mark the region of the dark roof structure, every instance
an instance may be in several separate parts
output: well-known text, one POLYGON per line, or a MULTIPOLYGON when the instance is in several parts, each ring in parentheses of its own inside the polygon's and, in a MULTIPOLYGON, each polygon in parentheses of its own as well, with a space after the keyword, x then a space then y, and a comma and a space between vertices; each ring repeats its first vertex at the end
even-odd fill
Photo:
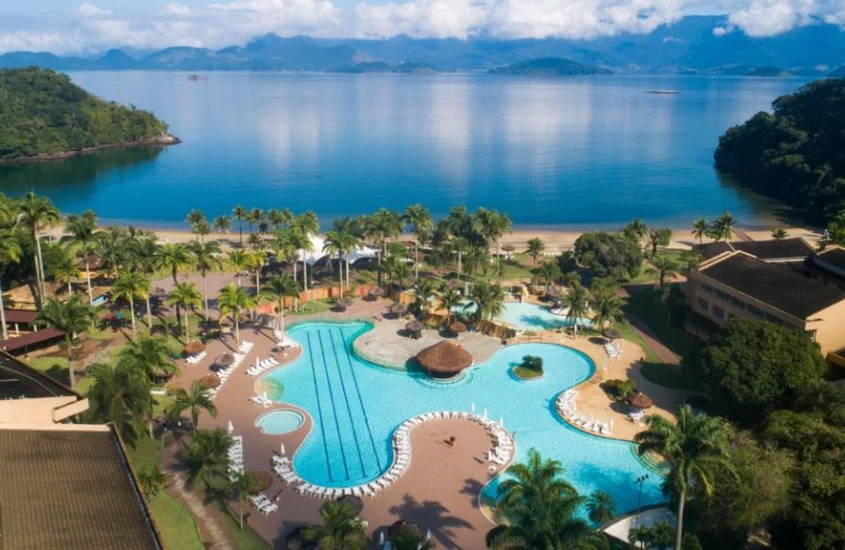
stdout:
POLYGON ((69 548, 120 548, 124 550, 157 550, 163 546, 146 504, 140 492, 119 439, 112 426, 54 425, 41 428, 0 427, 0 532, 3 548, 51 550, 63 550, 69 548))
POLYGON ((741 251, 765 261, 800 261, 816 252, 803 238, 797 238, 776 239, 760 241, 748 241, 716 242, 699 245, 695 248, 702 256, 705 261, 727 252, 741 251))
POLYGON ((824 269, 831 268, 838 274, 845 274, 845 249, 838 247, 832 247, 820 252, 813 258, 813 262, 820 267, 824 269))
POLYGON ((74 396, 81 398, 77 393, 43 373, 30 367, 7 353, 0 350, 0 399, 36 398, 74 396))
POLYGON ((32 310, 10 309, 4 309, 4 313, 7 323, 14 324, 32 324, 35 320, 37 316, 37 312, 32 310))
POLYGON ((805 319, 817 312, 833 305, 845 299, 845 292, 834 286, 821 283, 803 276, 784 266, 773 265, 741 252, 737 252, 726 258, 700 268, 699 272, 716 281, 799 319, 805 319))
POLYGON ((423 368, 431 374, 438 374, 453 375, 472 365, 473 361, 471 354, 458 344, 444 340, 425 349, 419 352, 417 356, 417 360, 423 368))
POLYGON ((39 347, 53 343, 64 337, 65 333, 57 328, 49 327, 37 331, 31 332, 4 340, 0 340, 0 350, 6 351, 11 353, 16 352, 23 351, 29 348, 39 347))
POLYGON ((706 243, 698 245, 693 249, 702 256, 702 260, 708 260, 721 254, 735 251, 728 242, 718 242, 706 243))

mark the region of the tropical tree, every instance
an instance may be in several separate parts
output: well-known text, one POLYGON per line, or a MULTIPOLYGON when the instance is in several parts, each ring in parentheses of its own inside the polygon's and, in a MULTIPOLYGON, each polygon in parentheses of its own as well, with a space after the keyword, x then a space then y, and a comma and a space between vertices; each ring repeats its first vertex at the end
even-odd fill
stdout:
POLYGON ((198 479, 203 479, 208 487, 211 481, 216 478, 225 478, 228 474, 230 463, 228 452, 233 442, 232 438, 223 428, 216 428, 212 430, 197 430, 186 448, 183 455, 189 482, 193 483, 198 479))
POLYGON ((789 234, 787 230, 783 228, 779 228, 772 230, 771 235, 773 239, 780 240, 787 238, 789 234))
POLYGON ((354 250, 361 246, 361 237, 355 233, 351 227, 341 227, 337 229, 337 237, 340 248, 340 253, 345 257, 346 271, 346 285, 350 287, 350 257, 354 250))
POLYGON ((212 222, 212 229, 222 238, 223 235, 227 233, 231 230, 231 220, 228 216, 224 215, 218 215, 212 222))
POLYGON ((589 518, 593 523, 600 526, 605 524, 612 520, 615 516, 615 505, 612 497, 609 493, 599 490, 594 490, 587 499, 586 504, 586 508, 588 512, 589 518))
POLYGON ((398 529, 389 537, 389 541, 393 550, 434 550, 435 546, 434 542, 429 538, 424 538, 416 526, 404 525, 398 529))
POLYGON ((474 215, 476 228, 485 239, 488 250, 491 242, 489 241, 494 240, 496 247, 497 270, 501 276, 500 261, 500 239, 503 234, 512 232, 512 223, 508 215, 504 213, 500 213, 494 210, 488 210, 483 208, 479 208, 474 215))
POLYGON ((527 462, 514 464, 508 471, 511 476, 498 486, 498 509, 508 522, 491 529, 486 536, 486 544, 493 549, 531 549, 566 550, 574 548, 583 549, 603 549, 609 546, 602 533, 594 531, 585 521, 576 515, 583 501, 573 486, 562 478, 564 470, 559 461, 549 459, 544 460, 537 450, 532 448, 529 453, 527 462))
POLYGON ((73 214, 67 216, 65 220, 64 235, 61 241, 69 243, 74 251, 83 258, 85 267, 89 302, 93 302, 93 295, 91 279, 90 260, 95 251, 99 235, 97 228, 97 219, 96 215, 93 211, 89 210, 78 216, 73 214))
POLYGON ((150 290, 150 281, 140 273, 133 271, 125 271, 120 274, 112 287, 112 294, 115 298, 124 299, 129 303, 133 341, 137 336, 136 325, 135 306, 134 304, 136 299, 145 299, 149 296, 150 290))
POLYGON ((574 333, 577 337, 577 332, 578 326, 587 315, 588 307, 589 293, 585 287, 579 282, 570 286, 566 298, 566 302, 568 309, 566 317, 572 324, 574 333))
POLYGON ((557 262, 553 261, 548 261, 541 264, 534 269, 535 276, 541 279, 545 282, 545 290, 548 295, 553 284, 564 276, 557 262))
POLYGON ((261 284, 260 279, 262 271, 267 262, 267 256, 265 250, 256 249, 251 251, 247 255, 247 264, 249 269, 255 272, 255 279, 256 293, 260 293, 261 289, 261 284))
POLYGON ((678 274, 679 268, 678 264, 668 257, 663 256, 659 256, 652 259, 651 262, 653 267, 647 268, 646 272, 655 275, 655 281, 661 290, 665 287, 667 281, 678 274))
POLYGON ((486 318, 491 322, 503 313, 505 300, 505 292, 502 286, 496 283, 479 281, 473 285, 470 294, 470 298, 475 305, 477 315, 480 320, 486 318))
POLYGON ((317 548, 336 550, 363 550, 367 548, 366 539, 366 525, 363 520, 358 517, 354 509, 350 505, 333 501, 329 501, 321 507, 320 514, 323 524, 308 526, 304 532, 305 540, 314 543, 317 548))
POLYGON ((178 418, 184 410, 189 410, 191 417, 194 432, 196 432, 198 425, 200 412, 204 410, 214 418, 217 414, 217 408, 208 392, 208 388, 203 384, 201 380, 192 381, 189 391, 182 388, 176 388, 172 394, 174 401, 171 407, 171 414, 174 418, 178 418))
MULTIPOLYGON (((159 248, 155 235, 151 236, 144 236, 130 241, 129 254, 129 262, 134 270, 144 275, 147 279, 151 279, 153 275, 158 268, 159 256, 158 252, 159 248)), ((146 304, 147 324, 152 331, 152 310, 149 291, 145 298, 146 304)))
POLYGON ((192 265, 193 259, 190 249, 185 245, 181 243, 166 243, 158 247, 157 253, 158 257, 157 262, 159 266, 168 270, 171 274, 174 283, 178 283, 178 273, 192 265))
POLYGON ((5 314, 5 306, 3 301, 2 278, 4 269, 8 263, 19 263, 22 251, 19 243, 12 231, 7 229, 0 229, 0 327, 2 330, 2 340, 8 339, 8 335, 7 324, 5 314))
POLYGON ((428 236, 433 228, 433 222, 430 214, 428 210, 420 204, 417 203, 408 207, 404 214, 405 221, 413 226, 413 232, 415 236, 414 245, 414 274, 415 278, 419 278, 419 246, 428 240, 428 236))
POLYGON ((333 229, 326 232, 322 252, 328 255, 330 260, 336 257, 338 257, 340 289, 340 298, 343 299, 343 289, 344 285, 343 272, 343 262, 341 261, 341 257, 344 247, 343 239, 339 231, 333 229))
POLYGON ((189 310, 202 304, 202 297, 194 283, 182 282, 175 285, 171 291, 167 299, 168 304, 183 308, 184 314, 185 340, 186 342, 190 340, 189 329, 189 310))
POLYGON ((132 244, 127 232, 122 228, 116 226, 112 226, 99 234, 94 250, 95 256, 100 259, 101 267, 105 269, 109 277, 113 280, 117 277, 121 270, 131 258, 132 244))
POLYGON ((545 244, 541 239, 537 238, 533 238, 529 240, 528 239, 527 244, 526 251, 533 259, 534 264, 537 265, 538 261, 538 257, 545 249, 545 244))
POLYGON ((405 282, 411 274, 411 269, 405 261, 395 259, 394 257, 390 257, 384 265, 385 270, 390 280, 398 282, 400 288, 405 289, 405 282))
POLYGON ((709 236, 710 226, 706 219, 696 219, 693 223, 693 228, 691 232, 696 239, 698 239, 699 243, 702 243, 704 237, 709 236))
POLYGON ((243 221, 248 217, 248 211, 243 205, 238 205, 233 208, 232 217, 238 221, 238 225, 240 246, 243 247, 243 233, 242 229, 243 221))
POLYGON ((630 240, 640 245, 642 241, 648 234, 648 228, 644 221, 640 218, 635 218, 622 229, 622 234, 630 240))
POLYGON ((61 302, 54 299, 49 299, 44 303, 35 320, 35 325, 52 327, 64 332, 64 342, 67 355, 70 388, 74 388, 75 380, 72 361, 72 348, 73 340, 79 335, 91 329, 99 321, 99 315, 97 309, 91 305, 82 303, 80 296, 76 294, 71 296, 67 301, 61 302))
POLYGON ((672 230, 668 228, 657 228, 648 231, 648 239, 651 249, 650 257, 653 258, 656 256, 658 248, 666 248, 671 242, 672 230))
POLYGON ((232 283, 221 289, 218 299, 218 309, 220 310, 221 318, 226 315, 230 315, 234 321, 236 342, 240 346, 240 339, 239 326, 241 313, 245 310, 255 307, 255 298, 249 294, 245 288, 236 286, 232 283))
POLYGON ((143 337, 136 340, 130 341, 119 350, 116 360, 116 364, 136 372, 147 380, 152 380, 158 372, 179 374, 179 367, 171 360, 171 351, 166 339, 161 337, 143 337))
POLYGON ((734 227, 736 224, 736 219, 726 210, 715 220, 712 227, 713 234, 717 241, 722 240, 728 241, 732 238, 734 227))
POLYGON ((107 364, 97 363, 89 367, 93 380, 87 395, 91 412, 104 422, 113 422, 126 443, 133 444, 143 431, 142 426, 150 421, 152 417, 153 403, 147 378, 131 368, 118 363, 114 368, 107 364))
POLYGON ((73 293, 72 282, 76 280, 80 277, 80 271, 78 266, 77 259, 69 247, 60 245, 48 245, 48 256, 47 275, 57 282, 63 284, 67 285, 67 290, 68 296, 73 293))
MULTIPOLYGON (((381 208, 376 212, 367 218, 365 229, 365 233, 378 244, 381 251, 378 260, 380 266, 387 252, 387 241, 402 234, 402 218, 397 212, 389 211, 385 208, 381 208)), ((379 272, 379 277, 378 284, 381 285, 381 272, 379 272)))
POLYGON ((266 218, 274 230, 277 231, 291 221, 291 213, 287 210, 281 211, 275 207, 269 209, 266 214, 266 218))
POLYGON ((239 507, 239 522, 241 530, 243 530, 244 524, 244 506, 248 497, 259 493, 261 489, 260 481, 254 472, 243 472, 239 470, 234 473, 234 477, 229 484, 230 489, 235 493, 238 499, 239 507))
POLYGON ((201 243, 197 242, 190 248, 193 254, 194 266, 199 272, 202 278, 202 292, 204 311, 204 315, 207 319, 209 315, 207 284, 207 277, 209 273, 222 269, 222 263, 218 256, 220 253, 220 245, 216 242, 201 243))
POLYGON ((295 303, 299 298, 301 290, 300 286, 285 272, 274 277, 267 281, 262 291, 263 298, 277 301, 277 311, 280 329, 284 333, 285 329, 284 312, 285 297, 292 297, 295 303))
POLYGON ((454 308, 461 304, 463 297, 458 291, 446 285, 442 285, 440 297, 440 307, 446 310, 446 324, 447 326, 451 323, 454 308))
POLYGON ((138 482, 145 496, 150 497, 155 496, 159 493, 160 489, 166 485, 167 479, 164 473, 157 463, 155 465, 143 467, 138 472, 137 476, 138 482))
POLYGON ((192 209, 186 217, 186 222, 191 226, 192 232, 198 235, 197 241, 199 239, 199 230, 200 226, 204 224, 207 226, 207 220, 205 214, 201 210, 197 209, 192 209))
POLYGON ((593 323, 598 330, 601 330, 608 325, 612 326, 615 322, 623 319, 624 315, 622 309, 622 300, 617 296, 615 287, 608 285, 601 285, 593 290, 592 295, 592 307, 594 314, 593 323))
POLYGON ((51 227, 60 221, 61 217, 59 211, 48 198, 38 196, 31 191, 17 202, 18 216, 19 223, 29 230, 33 245, 34 256, 33 258, 35 270, 39 305, 44 302, 44 284, 45 276, 41 244, 39 233, 44 229, 51 227))
POLYGON ((237 284, 240 288, 241 285, 241 274, 249 269, 251 260, 249 252, 243 249, 232 249, 227 256, 227 266, 231 269, 235 271, 237 284))
POLYGON ((427 315, 429 311, 431 300, 435 295, 436 284, 434 280, 429 278, 424 278, 422 279, 418 279, 414 287, 416 299, 416 305, 423 316, 427 315))
POLYGON ((714 480, 717 473, 731 469, 728 459, 728 428, 720 418, 694 413, 689 405, 684 405, 679 409, 676 422, 672 422, 660 416, 652 415, 647 418, 647 429, 635 435, 635 440, 638 444, 638 453, 642 455, 651 452, 658 452, 669 462, 671 469, 663 485, 664 492, 668 494, 674 493, 678 500, 675 550, 682 550, 684 510, 691 491, 699 491, 709 497, 714 492, 714 480))
POLYGON ((247 213, 246 220, 250 227, 250 234, 252 231, 253 225, 258 226, 261 224, 264 217, 264 212, 259 208, 253 208, 247 213))

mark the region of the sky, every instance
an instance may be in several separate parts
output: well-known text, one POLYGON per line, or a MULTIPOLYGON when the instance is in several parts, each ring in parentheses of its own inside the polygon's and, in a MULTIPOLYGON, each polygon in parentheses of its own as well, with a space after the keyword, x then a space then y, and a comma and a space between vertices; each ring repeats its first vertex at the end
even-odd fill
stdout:
POLYGON ((245 44, 250 38, 270 32, 285 36, 304 34, 316 37, 348 37, 384 39, 401 34, 419 38, 451 38, 466 39, 481 36, 499 39, 542 38, 592 39, 626 32, 646 33, 691 14, 724 14, 727 22, 713 30, 718 37, 737 31, 753 36, 772 36, 802 26, 829 22, 845 28, 845 0, 177 0, 0 0, 0 53, 19 50, 46 51, 63 54, 100 52, 112 47, 151 49, 176 46, 219 48, 235 44, 245 44))

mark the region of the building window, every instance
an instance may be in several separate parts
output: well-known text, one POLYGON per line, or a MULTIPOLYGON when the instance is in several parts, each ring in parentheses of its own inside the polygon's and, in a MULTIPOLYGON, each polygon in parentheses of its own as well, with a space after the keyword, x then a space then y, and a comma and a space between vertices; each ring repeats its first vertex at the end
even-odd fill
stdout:
POLYGON ((719 307, 714 305, 713 308, 713 312, 716 318, 720 319, 724 319, 725 317, 725 310, 719 307))
POLYGON ((761 310, 760 309, 753 306, 749 305, 747 309, 751 313, 755 316, 761 319, 765 319, 765 313, 761 310))
POLYGON ((804 332, 810 339, 811 341, 816 342, 817 330, 808 330, 804 332))
POLYGON ((714 290, 714 289, 711 285, 704 283, 701 284, 702 288, 705 293, 709 294, 713 294, 714 290))
POLYGON ((705 312, 709 310, 709 302, 699 297, 697 300, 698 307, 703 311, 705 311, 705 312))
POLYGON ((746 308, 746 304, 742 301, 736 298, 731 296, 729 300, 731 304, 740 309, 744 309, 746 308))
POLYGON ((729 301, 730 296, 726 293, 721 291, 715 291, 715 292, 718 298, 724 301, 729 301))

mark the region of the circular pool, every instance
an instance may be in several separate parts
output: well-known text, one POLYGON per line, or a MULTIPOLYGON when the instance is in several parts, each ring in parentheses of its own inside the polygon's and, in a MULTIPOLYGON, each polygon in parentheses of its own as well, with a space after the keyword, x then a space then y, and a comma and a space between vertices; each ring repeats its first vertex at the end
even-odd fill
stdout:
POLYGON ((293 432, 303 425, 304 421, 303 415, 293 410, 279 410, 264 414, 257 418, 255 424, 261 429, 262 433, 270 435, 279 435, 293 432))

